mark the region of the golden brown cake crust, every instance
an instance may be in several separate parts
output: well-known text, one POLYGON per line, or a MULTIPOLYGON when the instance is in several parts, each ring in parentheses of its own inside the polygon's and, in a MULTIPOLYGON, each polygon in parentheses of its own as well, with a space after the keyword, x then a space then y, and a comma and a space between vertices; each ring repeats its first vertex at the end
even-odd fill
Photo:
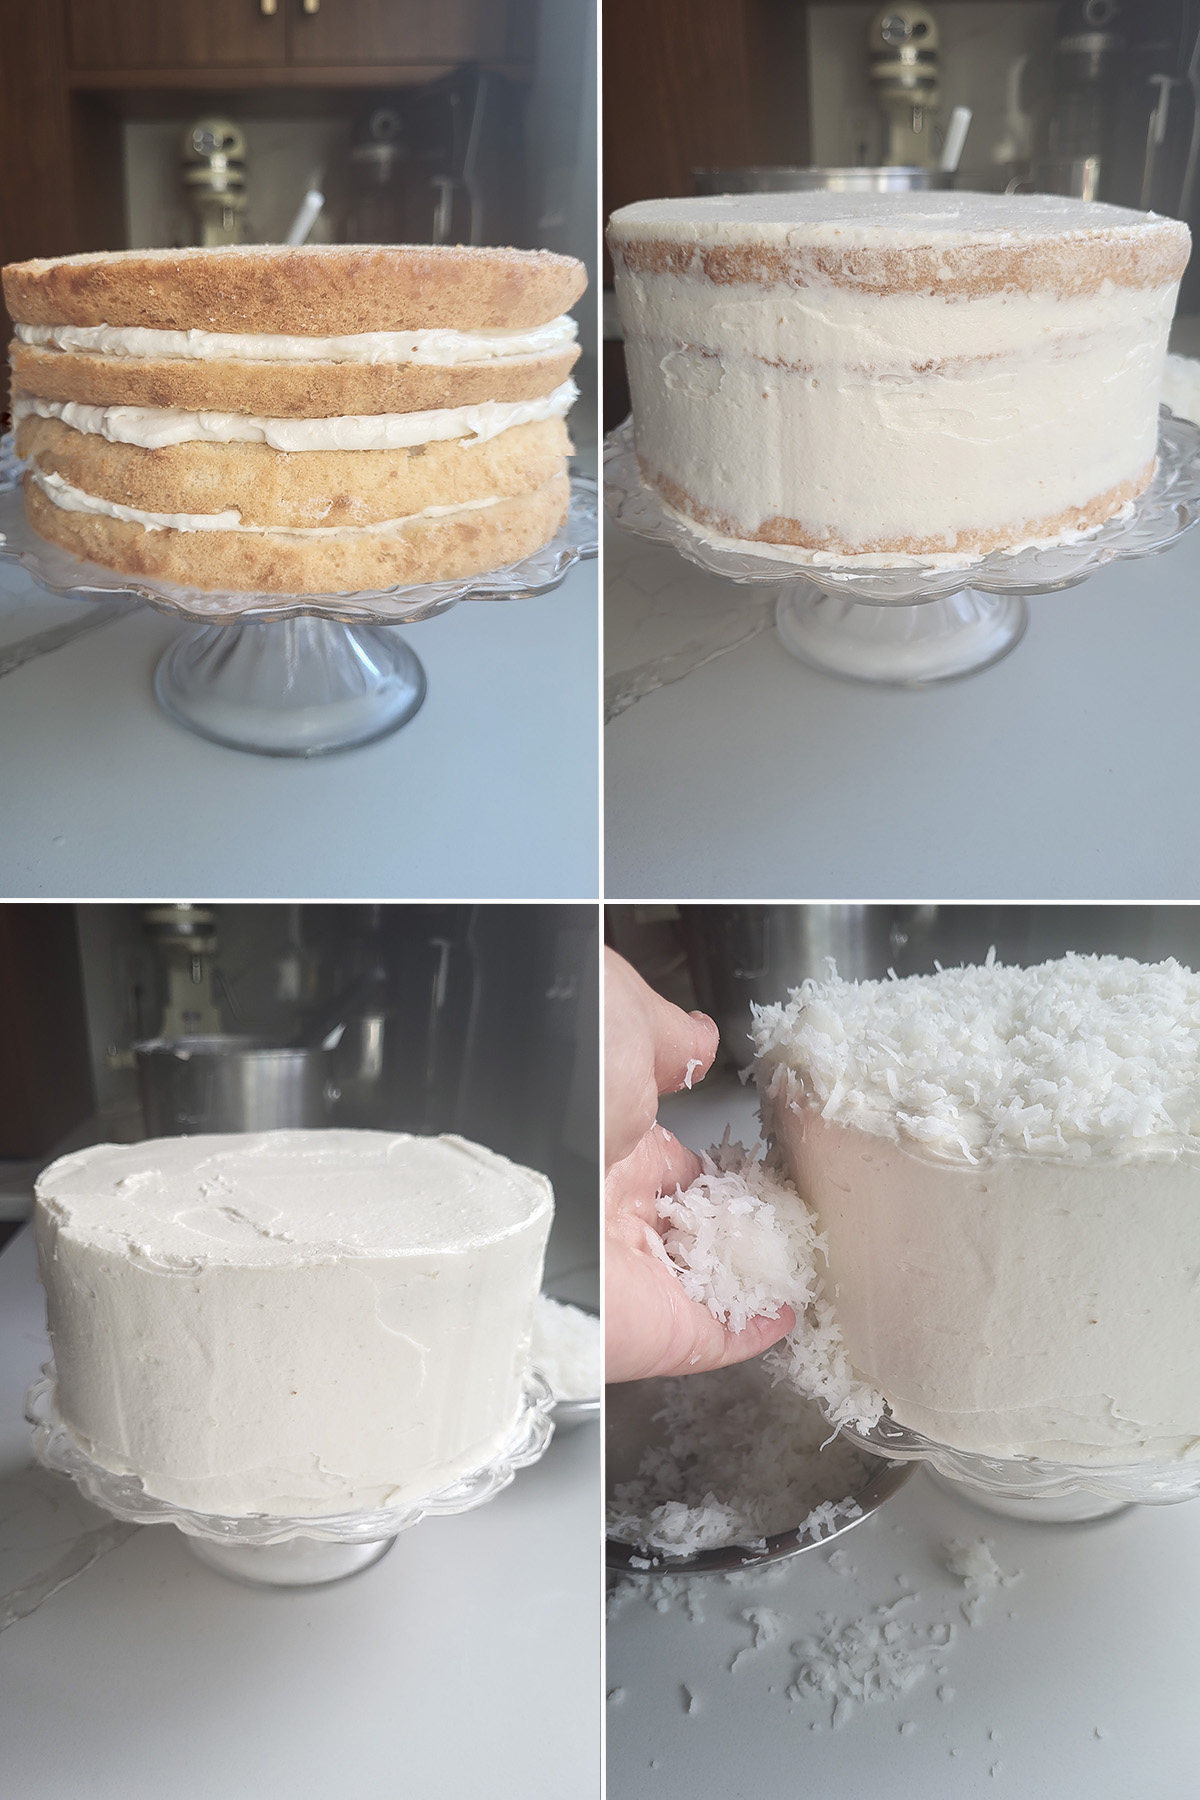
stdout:
POLYGON ((1142 471, 1077 508, 1066 509, 1035 520, 1014 521, 1005 526, 958 531, 951 542, 947 534, 931 541, 910 537, 845 544, 828 533, 816 533, 796 519, 771 517, 754 533, 748 533, 735 522, 700 503, 673 479, 650 468, 638 457, 641 477, 679 513, 717 535, 745 542, 783 545, 841 555, 899 555, 919 557, 950 553, 982 555, 1022 543, 1059 537, 1069 532, 1097 527, 1110 519, 1127 503, 1143 493, 1153 480, 1158 459, 1152 459, 1142 471))
POLYGON ((497 569, 528 555, 551 539, 566 517, 570 489, 565 475, 558 476, 537 492, 451 519, 420 521, 395 533, 313 539, 213 531, 146 530, 138 525, 88 514, 68 512, 52 504, 28 473, 24 481, 28 517, 39 535, 79 557, 125 573, 201 589, 287 594, 352 592, 458 578, 497 569))
POLYGON ((433 367, 408 364, 200 362, 103 356, 44 349, 14 341, 10 346, 14 390, 47 399, 94 405, 132 405, 202 411, 242 412, 262 417, 322 418, 431 410, 493 401, 512 402, 546 396, 567 379, 579 355, 577 346, 552 355, 506 358, 486 363, 433 367))
POLYGON ((577 260, 545 251, 455 246, 258 246, 95 253, 8 265, 3 272, 4 295, 11 316, 20 323, 131 326, 166 329, 311 335, 341 335, 377 331, 447 328, 463 331, 530 327, 548 322, 570 308, 585 290, 587 273, 577 260))
POLYGON ((829 245, 702 244, 693 237, 624 238, 618 225, 609 228, 611 254, 631 274, 672 274, 705 280, 719 287, 737 284, 799 287, 829 285, 878 294, 906 292, 971 298, 1002 291, 1076 296, 1096 293, 1106 282, 1133 289, 1153 289, 1178 281, 1188 261, 1191 234, 1179 221, 1160 219, 1129 235, 1102 232, 948 247, 837 247, 829 245))
POLYGON ((407 517, 434 505, 455 506, 500 495, 511 498, 543 488, 561 473, 570 445, 565 422, 556 419, 516 426, 486 441, 450 440, 399 450, 282 452, 263 444, 188 443, 155 449, 112 443, 54 421, 28 416, 17 427, 16 453, 86 493, 149 513, 199 513, 238 509, 244 524, 301 528, 354 526, 407 517))

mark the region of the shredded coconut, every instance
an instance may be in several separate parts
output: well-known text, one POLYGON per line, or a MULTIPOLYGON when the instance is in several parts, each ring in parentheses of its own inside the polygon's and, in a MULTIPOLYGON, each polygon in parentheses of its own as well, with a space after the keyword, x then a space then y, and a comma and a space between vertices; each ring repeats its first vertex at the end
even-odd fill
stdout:
POLYGON ((754 1009, 755 1072, 769 1099, 818 1108, 823 1118, 908 1142, 926 1153, 975 1163, 1012 1151, 1065 1160, 1200 1150, 1200 977, 1172 959, 1150 966, 1130 959, 1075 955, 1029 968, 1002 966, 990 952, 986 964, 885 981, 808 980, 784 1004, 754 1009))
POLYGON ((754 1317, 778 1317, 783 1305, 791 1306, 797 1318, 793 1333, 768 1353, 767 1368, 803 1395, 821 1400, 827 1418, 836 1429, 848 1423, 867 1430, 883 1415, 885 1400, 857 1376, 848 1359, 821 1272, 826 1246, 811 1209, 772 1161, 759 1161, 727 1137, 702 1159, 703 1171, 689 1187, 659 1201, 659 1214, 668 1226, 661 1236, 651 1232, 652 1245, 672 1265, 686 1294, 737 1333, 754 1317))
POLYGON ((910 1594, 885 1606, 877 1607, 864 1618, 846 1622, 819 1615, 822 1630, 792 1646, 793 1653, 799 1660, 789 1698, 800 1699, 814 1696, 830 1702, 832 1727, 839 1730, 853 1714, 856 1705, 891 1701, 912 1690, 953 1639, 954 1627, 943 1621, 928 1625, 897 1618, 897 1611, 914 1599, 910 1594))
POLYGON ((539 1294, 535 1306, 531 1360, 548 1381, 557 1400, 593 1399, 601 1394, 603 1382, 602 1331, 600 1320, 576 1307, 539 1294))
POLYGON ((949 1540, 942 1546, 947 1571, 961 1579, 969 1596, 962 1602, 960 1610, 969 1624, 976 1627, 981 1621, 981 1613, 986 1596, 1002 1587, 1009 1587, 1021 1578, 1021 1571, 1003 1572, 995 1559, 990 1540, 981 1538, 971 1542, 955 1539, 949 1540))
POLYGON ((756 1651, 774 1640, 781 1634, 783 1622, 781 1615, 767 1608, 749 1608, 742 1612, 740 1619, 752 1627, 753 1635, 752 1642, 737 1651, 729 1664, 730 1673, 734 1672, 742 1661, 747 1659, 756 1651))
POLYGON ((817 1407, 786 1387, 772 1385, 761 1358, 726 1369, 664 1381, 664 1404, 655 1416, 662 1436, 643 1451, 634 1479, 613 1485, 607 1525, 611 1537, 683 1559, 703 1550, 732 1544, 763 1549, 767 1538, 799 1527, 815 1537, 830 1535, 844 1522, 862 1516, 854 1496, 867 1482, 870 1460, 843 1439, 828 1441, 828 1428, 817 1407))

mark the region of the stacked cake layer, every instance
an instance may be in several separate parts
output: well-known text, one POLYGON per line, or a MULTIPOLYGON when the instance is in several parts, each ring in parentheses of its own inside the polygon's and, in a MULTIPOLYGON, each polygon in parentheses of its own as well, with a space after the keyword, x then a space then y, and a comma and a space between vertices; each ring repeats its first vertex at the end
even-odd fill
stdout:
POLYGON ((1200 977, 1174 963, 1149 966, 1114 958, 1070 958, 1036 968, 974 967, 892 982, 807 982, 788 1005, 764 1009, 754 1025, 763 1113, 790 1175, 826 1240, 825 1290, 855 1377, 884 1398, 898 1422, 955 1449, 1080 1464, 1175 1460, 1200 1452, 1200 977))
POLYGON ((207 1514, 305 1516, 393 1507, 422 1498, 489 1462, 517 1423, 553 1200, 546 1178, 461 1139, 315 1130, 161 1139, 130 1146, 104 1145, 61 1158, 38 1182, 37 1237, 57 1374, 56 1406, 71 1435, 95 1462, 138 1477, 151 1495, 207 1514))
POLYGON ((565 314, 585 286, 581 264, 549 253, 467 248, 314 246, 130 252, 11 265, 4 273, 5 296, 14 320, 13 411, 31 521, 41 536, 103 566, 197 588, 288 593, 342 592, 457 578, 511 563, 550 540, 567 514, 566 413, 574 399, 575 325, 565 314))
POLYGON ((1167 331, 1189 245, 1188 228, 1176 221, 1071 199, 977 194, 861 195, 816 192, 650 201, 614 213, 609 231, 627 351, 637 453, 643 476, 671 506, 712 535, 837 555, 980 554, 1030 541, 1053 541, 1104 522, 1149 485, 1155 465, 1157 412, 1167 331))

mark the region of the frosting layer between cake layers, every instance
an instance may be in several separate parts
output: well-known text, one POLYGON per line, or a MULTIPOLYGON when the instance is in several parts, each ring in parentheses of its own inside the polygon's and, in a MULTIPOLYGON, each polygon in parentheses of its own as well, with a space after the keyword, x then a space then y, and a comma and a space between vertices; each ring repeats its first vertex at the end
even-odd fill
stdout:
POLYGON ((387 1507, 423 1497, 490 1460, 517 1419, 553 1198, 546 1178, 462 1139, 316 1130, 154 1140, 133 1146, 100 1146, 61 1158, 38 1180, 37 1238, 57 1373, 57 1408, 70 1433, 96 1462, 139 1477, 149 1494, 209 1513, 315 1516, 387 1507))
POLYGON ((609 228, 633 399, 635 442, 643 474, 669 504, 714 535, 836 554, 971 554, 1066 536, 1109 519, 1152 479, 1165 340, 1189 243, 1186 226, 1150 215, 1053 197, 940 194, 905 196, 808 193, 644 202, 614 213, 609 228))
POLYGON ((562 420, 577 392, 568 375, 577 355, 574 323, 557 310, 583 290, 582 269, 570 259, 534 252, 321 246, 299 251, 140 253, 9 266, 4 279, 17 335, 12 347, 17 452, 31 464, 25 490, 34 529, 72 553, 110 567, 187 586, 287 593, 367 590, 460 578, 519 560, 551 539, 566 515, 568 438, 562 420), (278 517, 239 504, 248 482, 289 496, 278 517), (459 454, 416 468, 431 446, 449 443, 459 454), (555 427, 530 455, 527 427, 551 422, 555 427), (231 448, 245 443, 266 447, 255 467, 231 448), (181 445, 211 445, 208 455, 163 456, 181 445))
POLYGON ((1076 958, 1034 970, 972 969, 890 983, 811 982, 787 1006, 767 1009, 755 1024, 764 1120, 827 1241, 826 1287, 854 1372, 885 1398, 899 1423, 958 1450, 1087 1465, 1169 1461, 1200 1455, 1200 1139, 1200 978, 1176 966, 1076 958))

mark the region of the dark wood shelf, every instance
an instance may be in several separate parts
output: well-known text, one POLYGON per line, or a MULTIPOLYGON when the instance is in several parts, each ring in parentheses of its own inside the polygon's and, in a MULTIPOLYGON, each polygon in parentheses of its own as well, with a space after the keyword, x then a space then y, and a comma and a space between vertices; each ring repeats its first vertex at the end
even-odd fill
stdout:
MULTIPOLYGON (((310 64, 272 65, 216 65, 207 67, 95 69, 68 70, 66 80, 72 91, 105 94, 158 90, 165 92, 236 91, 279 89, 302 89, 313 93, 330 87, 384 89, 429 83, 452 73, 459 63, 367 63, 317 67, 310 64)), ((473 61, 472 66, 496 72, 517 83, 527 83, 533 78, 531 65, 473 61)))

